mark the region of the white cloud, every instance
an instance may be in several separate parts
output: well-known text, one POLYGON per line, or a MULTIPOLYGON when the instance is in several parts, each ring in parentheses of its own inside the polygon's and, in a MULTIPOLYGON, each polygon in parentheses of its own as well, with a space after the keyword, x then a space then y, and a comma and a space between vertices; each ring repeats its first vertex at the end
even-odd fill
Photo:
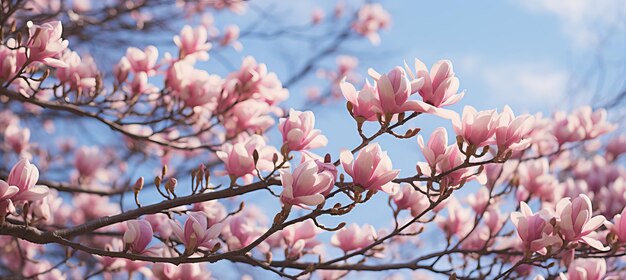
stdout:
POLYGON ((546 109, 559 106, 558 100, 566 93, 570 73, 565 69, 547 62, 507 61, 494 62, 477 56, 467 56, 458 60, 455 64, 464 74, 465 78, 472 79, 481 84, 485 87, 485 96, 493 105, 508 104, 521 109, 546 109))
POLYGON ((492 66, 487 68, 482 71, 482 77, 490 90, 491 95, 506 102, 521 105, 525 107, 535 105, 553 105, 565 93, 568 76, 568 72, 553 66, 541 64, 517 63, 505 64, 507 65, 492 66))
POLYGON ((626 0, 514 0, 514 2, 533 12, 553 14, 560 21, 563 32, 572 39, 574 46, 578 47, 587 48, 595 46, 601 41, 603 37, 608 35, 612 28, 624 29, 624 19, 626 16, 626 0))

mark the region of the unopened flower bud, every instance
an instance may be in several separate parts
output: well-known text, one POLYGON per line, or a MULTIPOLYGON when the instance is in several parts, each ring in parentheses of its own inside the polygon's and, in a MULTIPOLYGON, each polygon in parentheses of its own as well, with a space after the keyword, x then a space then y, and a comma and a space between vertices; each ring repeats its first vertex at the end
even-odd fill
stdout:
POLYGON ((133 186, 133 189, 135 193, 139 193, 143 187, 144 183, 144 178, 142 177, 140 177, 135 183, 133 186))
POLYGON ((173 178, 171 178, 166 182, 165 187, 165 188, 168 192, 173 194, 176 186, 177 184, 177 179, 173 178))

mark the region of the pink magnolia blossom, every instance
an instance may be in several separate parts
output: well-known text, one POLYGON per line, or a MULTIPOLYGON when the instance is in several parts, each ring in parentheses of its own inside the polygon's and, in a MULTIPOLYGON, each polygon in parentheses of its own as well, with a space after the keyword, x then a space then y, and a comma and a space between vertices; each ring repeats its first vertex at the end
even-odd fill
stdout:
POLYGON ((461 205, 457 199, 451 198, 448 202, 446 208, 448 213, 447 217, 437 217, 437 221, 442 230, 446 233, 448 238, 455 236, 461 237, 468 233, 471 229, 471 224, 466 222, 471 220, 471 212, 461 206, 461 205))
POLYGON ((560 273, 560 280, 587 280, 618 279, 610 277, 605 278, 606 273, 607 269, 605 260, 601 258, 592 258, 586 259, 578 258, 571 263, 568 268, 567 275, 560 273))
POLYGON ((91 147, 82 147, 77 150, 75 157, 74 164, 79 173, 83 177, 93 177, 100 168, 105 164, 105 160, 101 152, 97 146, 93 146, 91 147))
POLYGON ((243 59, 239 70, 231 73, 225 78, 225 90, 228 94, 227 99, 220 102, 220 109, 225 109, 231 106, 234 102, 250 98, 267 103, 269 105, 274 105, 285 100, 289 95, 288 90, 282 87, 282 84, 276 74, 267 70, 267 66, 263 63, 257 63, 254 57, 248 56, 243 59))
POLYGON ((473 230, 461 244, 461 247, 466 250, 473 250, 477 251, 481 250, 490 246, 494 243, 494 239, 491 237, 489 228, 482 225, 479 225, 473 230))
POLYGON ((376 81, 377 91, 376 91, 381 113, 389 113, 393 114, 400 113, 407 111, 425 111, 424 106, 420 101, 408 100, 410 96, 422 87, 424 80, 423 78, 409 80, 406 71, 400 67, 396 67, 387 74, 381 74, 370 68, 368 72, 371 77, 376 81))
POLYGON ((392 163, 386 152, 383 152, 379 144, 375 143, 371 143, 361 150, 355 160, 351 152, 346 150, 342 151, 340 155, 341 162, 345 172, 351 176, 353 180, 353 184, 367 190, 377 191, 382 190, 388 193, 395 193, 394 185, 391 181, 396 178, 400 171, 392 169, 392 163))
POLYGON ((30 129, 26 128, 22 128, 16 124, 12 124, 7 126, 4 132, 4 140, 7 145, 18 155, 27 150, 29 146, 30 134, 30 129))
POLYGON ((229 219, 228 224, 229 226, 225 228, 228 231, 223 235, 227 236, 226 241, 228 245, 229 249, 234 250, 240 249, 245 247, 249 245, 264 233, 268 230, 263 227, 258 225, 255 217, 249 217, 245 215, 238 215, 234 217, 229 219))
POLYGON ((68 66, 62 61, 56 58, 62 51, 66 49, 69 43, 68 41, 61 38, 62 32, 62 25, 60 21, 54 21, 42 24, 43 25, 34 25, 30 20, 27 24, 29 31, 29 35, 30 37, 26 45, 28 49, 28 59, 32 62, 42 62, 51 67, 60 68, 68 66))
POLYGON ((529 206, 525 202, 521 202, 520 207, 521 211, 511 213, 511 219, 517 230, 518 235, 522 242, 522 247, 529 252, 537 252, 541 254, 546 254, 547 252, 546 247, 561 244, 561 239, 553 234, 554 227, 548 222, 549 215, 545 210, 537 213, 533 213, 529 206))
POLYGON ((126 57, 130 65, 133 72, 137 73, 142 72, 146 73, 147 76, 151 76, 155 74, 158 67, 156 63, 158 58, 158 49, 154 46, 151 45, 146 47, 143 51, 139 49, 134 47, 130 47, 127 49, 125 57, 126 57))
POLYGON ((131 252, 136 254, 140 254, 146 251, 148 245, 152 239, 153 235, 152 225, 148 221, 142 220, 130 220, 126 222, 127 228, 123 236, 124 243, 131 252))
POLYGON ((160 213, 155 213, 157 214, 146 215, 144 220, 151 224, 153 232, 158 234, 161 238, 169 239, 173 232, 171 225, 168 221, 170 220, 166 214, 160 213))
POLYGON ((48 187, 41 185, 36 185, 39 178, 39 172, 36 166, 32 164, 26 159, 21 159, 11 170, 8 177, 7 182, 9 186, 14 186, 18 188, 18 192, 12 198, 12 202, 27 201, 33 201, 41 199, 48 195, 48 187))
POLYGON ((465 106, 462 115, 462 119, 453 119, 453 126, 456 134, 462 136, 467 143, 478 147, 482 147, 488 145, 493 135, 495 134, 497 125, 497 114, 495 110, 481 111, 480 112, 471 106, 465 106))
POLYGON ((9 80, 15 76, 18 69, 17 52, 16 50, 12 50, 8 48, 8 47, 4 45, 0 45, 0 80, 6 81, 9 80))
POLYGON ((607 114, 606 110, 602 108, 594 111, 591 107, 587 106, 583 106, 578 109, 573 113, 579 120, 581 125, 585 132, 585 139, 593 139, 612 131, 618 127, 616 125, 608 122, 607 119, 607 114))
POLYGON ((308 111, 302 112, 291 109, 287 118, 281 118, 279 122, 278 128, 282 135, 283 139, 283 143, 287 144, 289 150, 294 151, 307 150, 326 146, 328 139, 323 135, 319 129, 314 129, 315 123, 315 117, 312 111, 308 111))
POLYGON ((310 160, 301 164, 295 169, 293 173, 289 173, 288 171, 280 170, 280 175, 283 188, 281 195, 281 201, 286 204, 294 205, 302 207, 319 205, 325 201, 325 196, 330 190, 334 184, 337 171, 333 165, 324 163, 317 160, 310 160))
POLYGON ((418 171, 429 176, 435 176, 438 174, 446 174, 442 179, 440 183, 443 186, 457 186, 465 182, 476 180, 482 184, 486 183, 484 176, 475 176, 476 171, 475 168, 467 168, 455 169, 462 165, 466 157, 459 149, 457 145, 449 145, 441 161, 437 164, 436 168, 432 168, 428 163, 418 162, 417 167, 418 171))
POLYGON ((207 280, 214 279, 209 271, 200 263, 185 263, 178 265, 167 263, 162 263, 158 262, 160 263, 155 263, 152 267, 152 272, 155 279, 162 280, 207 280))
POLYGON ((529 115, 523 115, 515 117, 510 107, 505 105, 504 112, 498 115, 497 125, 495 129, 495 139, 499 152, 504 151, 507 149, 516 150, 521 150, 527 148, 530 143, 528 139, 528 135, 533 127, 534 117, 529 115))
POLYGON ((145 95, 158 92, 158 88, 155 86, 149 83, 148 78, 148 74, 145 72, 139 72, 135 74, 133 79, 129 87, 129 91, 131 92, 133 96, 145 95))
POLYGON ((622 154, 626 153, 626 134, 621 134, 621 135, 614 137, 610 139, 606 146, 606 153, 609 160, 614 160, 618 158, 622 154))
POLYGON ((450 149, 455 147, 453 146, 448 146, 448 137, 446 129, 442 127, 439 127, 432 133, 426 145, 425 144, 422 136, 418 135, 417 141, 424 156, 427 162, 431 168, 434 168, 447 157, 450 149))
POLYGON ((258 152, 259 156, 256 166, 259 170, 273 170, 272 156, 277 152, 275 148, 271 146, 267 146, 263 137, 259 135, 254 135, 240 142, 234 144, 230 143, 226 143, 222 146, 221 150, 216 152, 217 155, 224 163, 226 171, 232 178, 237 178, 252 174, 255 172, 255 164, 253 154, 255 150, 258 152))
POLYGON ((410 185, 406 184, 402 184, 399 191, 392 196, 392 198, 399 210, 409 209, 412 216, 417 216, 421 214, 430 206, 430 202, 426 196, 421 192, 416 190, 410 185))
POLYGON ((339 55, 336 59, 338 77, 343 77, 348 76, 350 72, 352 72, 358 65, 359 61, 357 57, 346 55, 339 55))
POLYGON ((540 158, 542 159, 531 160, 520 163, 517 171, 519 175, 519 184, 523 189, 518 196, 519 201, 526 199, 523 194, 527 194, 534 197, 539 197, 544 200, 551 201, 554 199, 554 190, 559 181, 550 173, 549 166, 549 161, 545 158, 540 158))
POLYGON ((19 192, 19 188, 16 186, 11 186, 6 182, 0 179, 0 216, 4 217, 7 213, 11 213, 15 212, 15 208, 11 199, 13 196, 19 192))
POLYGON ((304 240, 310 243, 320 244, 315 239, 319 233, 323 231, 317 227, 313 221, 309 219, 303 222, 292 225, 285 228, 280 232, 286 243, 291 245, 295 244, 299 240, 304 240))
POLYGON ((170 222, 174 235, 180 241, 184 244, 187 252, 192 252, 197 248, 201 247, 202 248, 212 249, 216 245, 219 240, 218 237, 222 230, 223 224, 219 223, 212 226, 208 226, 208 218, 203 212, 191 212, 186 215, 187 219, 182 227, 178 222, 170 220, 170 222))
POLYGON ((109 200, 109 197, 82 193, 73 196, 72 202, 76 210, 72 212, 71 221, 76 224, 81 224, 85 222, 103 217, 117 214, 121 212, 118 202, 117 204, 109 200), (98 205, 100 207, 94 207, 94 205, 98 205))
POLYGON ((48 196, 44 197, 43 199, 31 202, 29 209, 32 219, 31 221, 41 222, 45 222, 47 224, 62 224, 66 223, 71 213, 71 209, 67 203, 64 203, 63 199, 59 196, 57 191, 50 188, 48 196))
POLYGON ((353 23, 352 28, 359 34, 368 38, 372 44, 377 45, 380 43, 380 36, 378 35, 378 31, 383 28, 387 28, 391 22, 391 18, 389 14, 383 9, 382 5, 377 3, 375 4, 366 4, 362 6, 358 13, 356 21, 353 23))
POLYGON ((553 127, 553 134, 556 138, 559 144, 563 144, 567 142, 574 142, 579 141, 585 138, 585 129, 582 125, 579 118, 573 115, 568 115, 564 112, 560 111, 553 115, 554 122, 553 127))
POLYGON ((621 212, 620 214, 616 214, 613 219, 613 224, 609 221, 605 221, 604 224, 617 238, 617 240, 620 244, 625 243, 626 243, 626 206, 621 212))
POLYGON ((192 107, 210 104, 209 109, 214 109, 221 95, 224 81, 219 75, 212 75, 203 70, 195 69, 191 63, 187 60, 176 61, 168 70, 166 78, 166 85, 174 91, 174 94, 182 99, 186 106, 192 107))
POLYGON ((432 65, 430 72, 423 62, 416 58, 415 61, 415 73, 414 75, 408 65, 405 65, 406 71, 408 72, 411 79, 416 79, 423 78, 424 83, 418 92, 422 96, 423 101, 435 107, 440 107, 449 106, 455 104, 464 96, 465 91, 458 93, 459 85, 459 81, 453 70, 452 63, 448 60, 441 60, 432 65))
POLYGON ((485 186, 481 186, 477 192, 469 194, 466 198, 466 202, 470 205, 475 212, 480 214, 481 213, 487 209, 488 203, 491 203, 490 190, 485 186))
POLYGON ((346 78, 343 78, 339 85, 342 92, 347 101, 351 103, 353 108, 351 113, 356 117, 363 117, 365 120, 372 121, 376 120, 376 112, 380 112, 379 105, 375 91, 377 90, 367 82, 363 86, 363 88, 359 91, 350 83, 346 82, 346 78))
POLYGON ((272 107, 263 101, 254 99, 249 99, 242 102, 238 103, 230 109, 229 113, 225 119, 223 125, 227 130, 230 137, 246 131, 253 132, 263 132, 272 126, 276 122, 269 114, 272 107))
POLYGON ((336 232, 331 238, 331 244, 334 246, 339 248, 345 252, 361 249, 368 246, 376 240, 377 236, 376 231, 372 225, 366 224, 361 227, 356 224, 351 224, 348 226, 344 227, 336 232))
POLYGON ((243 48, 242 42, 238 41, 240 33, 240 28, 236 25, 228 25, 224 30, 224 34, 221 40, 220 41, 220 45, 223 46, 231 46, 237 51, 241 51, 243 48))
POLYGON ((606 221, 605 217, 600 215, 592 217, 592 205, 590 199, 585 194, 581 194, 572 200, 569 198, 563 198, 557 203, 556 210, 556 216, 560 218, 558 222, 559 231, 563 236, 566 241, 575 242, 582 242, 596 249, 601 250, 608 249, 603 246, 601 242, 594 237, 595 231, 606 221))
POLYGON ((298 223, 294 225, 284 228, 280 233, 289 251, 287 256, 290 258, 298 258, 305 253, 305 249, 314 249, 322 243, 316 240, 317 235, 323 231, 317 227, 312 220, 307 220, 304 222, 298 223))
POLYGON ((96 87, 96 78, 98 74, 96 65, 92 57, 88 56, 81 57, 74 51, 64 53, 61 59, 68 67, 56 69, 56 78, 62 83, 69 85, 69 88, 73 90, 78 90, 89 91, 96 87))
POLYGON ((126 81, 128 77, 129 73, 131 69, 131 65, 127 57, 122 57, 118 63, 114 65, 113 70, 113 75, 115 78, 117 83, 120 84, 126 81))
POLYGON ((211 48, 212 44, 206 40, 208 40, 208 32, 205 27, 200 25, 195 28, 190 27, 189 25, 185 25, 182 29, 179 35, 174 36, 173 40, 176 45, 179 49, 180 58, 184 58, 188 56, 192 56, 200 60, 208 60, 209 57, 208 52, 211 48))
POLYGON ((212 7, 217 10, 229 9, 232 12, 240 15, 245 13, 247 7, 247 3, 245 2, 233 0, 211 0, 209 1, 197 1, 200 2, 202 6, 203 5, 208 5, 212 7))
MULTIPOLYGON (((596 192, 593 197, 594 204, 598 206, 599 213, 608 216, 614 215, 621 212, 620 211, 626 204, 626 178, 619 177, 615 180, 606 187, 601 188, 600 191, 596 192)), ((579 192, 584 193, 593 194, 588 192, 579 192)))

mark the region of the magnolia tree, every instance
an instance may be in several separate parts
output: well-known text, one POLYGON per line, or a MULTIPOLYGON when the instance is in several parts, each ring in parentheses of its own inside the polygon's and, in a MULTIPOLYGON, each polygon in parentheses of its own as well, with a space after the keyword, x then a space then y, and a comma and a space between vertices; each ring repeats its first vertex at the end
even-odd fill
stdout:
POLYGON ((371 69, 357 77, 355 57, 338 56, 347 42, 377 44, 379 31, 390 26, 390 16, 380 4, 338 5, 332 10, 314 9, 310 18, 296 26, 280 25, 270 11, 237 0, 161 1, 34 1, 6 0, 0 8, 0 157, 0 273, 1 277, 44 279, 131 278, 170 279, 251 278, 263 271, 260 278, 336 279, 377 272, 374 277, 475 279, 526 278, 597 279, 626 277, 623 255, 626 251, 626 171, 619 162, 626 149, 626 136, 616 136, 617 125, 607 120, 607 111, 585 107, 548 116, 515 114, 508 106, 480 112, 469 104, 455 112, 464 95, 450 61, 440 60, 429 67, 418 59, 391 69, 371 69), (298 67, 282 78, 252 57, 240 55, 231 60, 223 53, 241 51, 249 38, 266 40, 288 36, 313 43, 313 49, 298 67), (333 102, 347 105, 335 107, 356 125, 333 136, 316 129, 314 108, 333 102), (423 161, 407 166, 397 166, 380 143, 382 137, 413 142, 423 161), (283 106, 290 95, 307 95, 289 90, 293 84, 315 74, 326 80, 322 90, 312 91, 303 109, 283 106), (316 151, 349 133, 360 139, 337 154, 323 154, 316 151), (254 14, 258 19, 241 26, 213 21, 212 14, 254 14), (352 223, 349 214, 366 216, 375 211, 389 213, 385 226, 352 223), (422 118, 439 118, 449 125, 424 134, 419 127, 422 118), (223 73, 200 67, 209 57, 233 68, 223 73), (320 66, 317 61, 336 57, 338 65, 334 71, 320 66), (105 50, 122 45, 126 54, 111 59, 105 50), (96 59, 74 48, 106 53, 96 59), (381 196, 389 202, 385 208, 371 202, 381 196), (141 40, 159 40, 168 42, 150 45, 141 40), (272 24, 266 29, 257 29, 269 20, 272 24))

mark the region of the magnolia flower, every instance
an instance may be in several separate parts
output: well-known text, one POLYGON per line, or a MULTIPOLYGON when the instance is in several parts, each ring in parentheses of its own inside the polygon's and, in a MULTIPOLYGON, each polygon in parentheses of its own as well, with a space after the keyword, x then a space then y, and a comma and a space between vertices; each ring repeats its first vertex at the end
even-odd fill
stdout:
POLYGON ((496 131, 497 123, 497 115, 495 110, 482 111, 478 111, 474 108, 470 106, 465 106, 460 120, 457 118, 453 120, 453 126, 457 135, 462 136, 467 143, 476 147, 482 147, 488 145, 492 137, 496 131))
POLYGON ((56 71, 56 76, 59 81, 69 86, 70 89, 75 90, 80 90, 89 91, 96 87, 96 78, 98 74, 96 65, 92 57, 88 56, 81 58, 76 52, 70 51, 72 52, 66 52, 60 59, 66 63, 67 67, 58 69, 56 71))
POLYGON ((302 112, 291 109, 287 118, 281 118, 279 122, 278 128, 282 135, 283 139, 283 143, 287 144, 289 150, 294 151, 307 150, 326 146, 328 139, 323 135, 319 129, 314 129, 315 119, 313 112, 309 111, 302 112))
POLYGON ((258 135, 254 135, 236 144, 226 143, 222 146, 221 151, 216 152, 217 156, 224 162, 225 168, 227 173, 234 178, 238 178, 244 176, 252 174, 255 170, 255 164, 253 156, 255 149, 259 156, 256 166, 259 170, 269 170, 273 169, 272 157, 276 151, 274 147, 268 146, 262 136, 258 135))
POLYGON ((407 209, 411 209, 410 210, 412 216, 417 216, 423 213, 430 205, 428 198, 422 193, 416 190, 411 186, 407 184, 402 184, 399 191, 391 197, 399 210, 407 209))
POLYGON ((323 163, 317 160, 309 160, 299 165, 292 174, 287 171, 280 170, 280 176, 284 190, 281 194, 281 201, 286 204, 295 205, 302 207, 319 205, 325 201, 325 196, 333 186, 337 172, 334 165, 323 163))
POLYGON ((10 186, 14 186, 18 188, 18 192, 12 197, 12 202, 27 201, 33 201, 41 199, 47 196, 49 190, 48 187, 41 185, 36 185, 39 177, 39 172, 36 166, 32 164, 26 159, 22 159, 15 165, 14 165, 10 172, 6 183, 10 186))
POLYGON ((209 57, 208 52, 211 48, 212 44, 206 40, 208 40, 208 33, 207 29, 203 26, 199 26, 195 28, 190 27, 189 25, 185 25, 182 29, 179 35, 174 36, 173 40, 176 45, 180 51, 180 57, 183 58, 188 56, 192 56, 200 60, 207 60, 209 57))
POLYGON ((375 191, 382 190, 388 193, 395 193, 394 185, 391 181, 399 174, 400 170, 393 170, 391 160, 385 151, 384 153, 378 143, 371 143, 361 150, 355 159, 350 151, 345 150, 341 152, 340 156, 341 162, 345 172, 351 176, 353 180, 353 184, 367 190, 371 190, 375 191))
POLYGON ((568 115, 564 112, 559 111, 553 115, 554 121, 552 134, 553 134, 559 144, 563 144, 567 142, 574 142, 579 141, 585 138, 585 128, 580 124, 580 119, 572 115, 568 115))
POLYGON ((563 198, 557 203, 556 210, 556 215, 559 219, 558 224, 559 231, 563 236, 566 241, 575 242, 580 241, 598 250, 606 250, 602 243, 594 237, 595 232, 606 220, 604 216, 600 215, 592 217, 592 205, 590 199, 585 194, 581 194, 572 200, 569 198, 563 198))
POLYGON ((131 65, 127 57, 122 57, 118 63, 114 65, 113 70, 113 76, 114 76, 117 83, 120 84, 126 81, 127 78, 131 69, 131 65))
POLYGON ((614 279, 618 279, 610 277, 605 278, 607 268, 605 259, 599 258, 592 258, 586 259, 578 258, 571 263, 568 268, 567 275, 560 273, 561 280, 591 280, 614 279))
POLYGON ((352 25, 353 30, 359 34, 368 38, 372 44, 377 45, 380 43, 380 38, 378 34, 378 31, 383 28, 387 28, 391 22, 391 18, 387 11, 385 11, 381 5, 377 3, 375 4, 366 4, 362 6, 358 13, 356 21, 352 25))
POLYGON ((534 117, 530 115, 523 115, 515 117, 510 107, 505 105, 504 112, 498 116, 497 125, 495 129, 495 139, 499 152, 506 150, 506 149, 517 150, 525 149, 530 143, 527 138, 533 127, 534 117))
POLYGON ((15 153, 19 155, 24 151, 28 149, 29 145, 30 135, 30 129, 26 128, 22 128, 15 124, 11 124, 6 127, 4 134, 4 140, 8 146, 12 148, 15 153))
POLYGON ((458 93, 459 85, 459 81, 453 70, 452 63, 448 60, 441 60, 432 65, 430 72, 423 62, 416 58, 415 61, 415 73, 414 75, 408 65, 405 65, 406 71, 408 72, 411 79, 416 79, 423 78, 423 85, 418 91, 424 102, 436 107, 450 106, 456 103, 464 96, 465 92, 458 93))
POLYGON ((196 248, 202 248, 213 249, 219 240, 218 237, 222 231, 223 223, 218 223, 209 227, 208 217, 203 212, 191 212, 186 215, 187 219, 182 227, 178 222, 169 220, 175 237, 185 245, 186 252, 190 253, 194 252, 196 248))
POLYGON ((158 57, 158 50, 155 46, 149 45, 151 46, 146 47, 143 51, 139 49, 134 47, 130 47, 127 49, 125 57, 126 57, 130 65, 133 72, 137 73, 141 72, 145 72, 149 76, 156 74, 156 69, 158 66, 156 65, 158 57))
POLYGON ((240 33, 240 28, 236 25, 229 25, 225 27, 224 34, 221 40, 220 41, 220 45, 223 46, 231 46, 237 51, 241 51, 243 48, 242 42, 238 41, 240 33))
POLYGON ((605 109, 601 108, 594 111, 590 106, 583 106, 576 110, 573 114, 575 116, 579 119, 581 126, 585 132, 584 139, 593 139, 612 131, 616 129, 617 125, 607 122, 607 113, 605 109))
MULTIPOLYGON (((18 51, 9 49, 6 45, 0 45, 0 80, 6 81, 9 80, 17 74, 18 66, 18 56, 17 58, 18 51)), ((25 55, 24 58, 25 61, 25 55)))
MULTIPOLYGON (((559 181, 549 172, 549 161, 545 158, 539 159, 521 162, 517 169, 519 181, 519 184, 527 194, 535 197, 539 197, 547 201, 552 201, 555 195, 554 190, 559 181)), ((525 194, 520 192, 518 196, 520 200, 526 199, 520 194, 525 194)))
POLYGON ((376 231, 372 225, 366 224, 361 227, 356 224, 351 224, 351 225, 344 227, 339 230, 332 236, 331 240, 331 244, 339 248, 345 252, 361 249, 369 245, 374 242, 377 237, 376 231))
POLYGON ((257 222, 258 222, 257 217, 250 217, 243 215, 238 215, 234 217, 229 219, 228 226, 225 230, 227 230, 227 242, 229 249, 234 250, 239 249, 245 247, 249 245, 260 236, 267 231, 267 229, 258 225, 257 222))
POLYGON ((158 88, 155 86, 150 84, 148 80, 148 74, 145 72, 137 72, 139 73, 135 73, 134 77, 130 85, 129 89, 133 96, 136 96, 142 94, 148 94, 153 93, 158 91, 158 88))
POLYGON ((64 62, 56 58, 62 51, 66 49, 69 43, 68 41, 61 38, 62 32, 62 25, 60 21, 54 21, 42 24, 43 25, 34 25, 32 21, 28 21, 27 26, 29 29, 29 35, 30 37, 26 44, 28 51, 28 59, 32 62, 40 61, 51 67, 61 68, 68 66, 64 62))
POLYGON ((339 84, 342 93, 346 99, 352 105, 352 114, 356 117, 361 117, 368 121, 372 121, 376 120, 376 112, 380 111, 378 102, 375 91, 376 89, 367 82, 363 86, 363 88, 359 91, 350 83, 346 82, 346 78, 344 77, 339 84))
POLYGON ((7 213, 11 213, 15 212, 15 208, 13 204, 11 199, 14 195, 18 193, 19 189, 17 186, 11 186, 6 182, 0 179, 0 216, 4 217, 7 213))
POLYGON ((406 71, 400 67, 396 67, 387 74, 381 74, 370 68, 368 71, 369 75, 376 81, 377 89, 377 95, 380 106, 381 113, 392 113, 390 114, 401 113, 407 111, 425 111, 421 102, 411 100, 410 102, 408 99, 412 93, 416 92, 420 88, 421 88, 424 82, 423 78, 409 80, 406 71))
POLYGON ((91 147, 81 147, 76 153, 74 164, 81 176, 86 177, 93 177, 96 173, 103 165, 105 163, 101 152, 97 146, 93 146, 91 147))
POLYGON ((614 160, 618 158, 622 154, 626 153, 626 134, 621 134, 621 135, 614 137, 609 140, 607 144, 606 149, 607 158, 610 160, 614 160))
POLYGON ((457 199, 451 198, 448 202, 446 206, 448 213, 447 217, 443 217, 439 216, 437 220, 438 224, 447 235, 448 238, 455 236, 461 237, 468 233, 471 229, 471 225, 467 223, 471 218, 471 212, 461 206, 461 205, 457 199))
POLYGON ((124 242, 128 249, 133 253, 140 254, 146 251, 148 245, 152 239, 153 235, 152 225, 148 221, 142 220, 130 220, 126 222, 127 229, 123 236, 124 242))
POLYGON ((561 239, 553 234, 554 227, 546 220, 550 217, 545 210, 537 213, 533 213, 529 206, 525 202, 521 202, 520 207, 521 211, 511 213, 511 219, 517 230, 518 235, 522 242, 522 247, 529 252, 537 252, 541 254, 546 254, 547 252, 546 247, 561 244, 561 239))
POLYGON ((605 220, 604 225, 617 237, 617 241, 621 244, 622 243, 626 243, 626 206, 621 212, 620 214, 616 214, 613 219, 613 223, 610 222, 605 220))
POLYGON ((154 277, 159 280, 207 280, 214 279, 209 271, 206 270, 205 266, 199 263, 184 263, 179 265, 175 265, 170 263, 156 262, 152 267, 152 272, 154 277))
POLYGON ((315 247, 321 244, 320 242, 316 240, 316 236, 324 231, 318 228, 312 220, 306 220, 306 221, 284 228, 280 233, 288 249, 288 258, 296 259, 305 253, 304 249, 311 249, 315 250, 315 247))
POLYGON ((447 157, 447 153, 450 148, 454 148, 454 146, 448 147, 448 138, 446 129, 442 127, 439 127, 432 133, 426 146, 421 135, 418 135, 417 141, 426 160, 430 167, 434 169, 437 165, 437 164, 441 162, 447 157))

